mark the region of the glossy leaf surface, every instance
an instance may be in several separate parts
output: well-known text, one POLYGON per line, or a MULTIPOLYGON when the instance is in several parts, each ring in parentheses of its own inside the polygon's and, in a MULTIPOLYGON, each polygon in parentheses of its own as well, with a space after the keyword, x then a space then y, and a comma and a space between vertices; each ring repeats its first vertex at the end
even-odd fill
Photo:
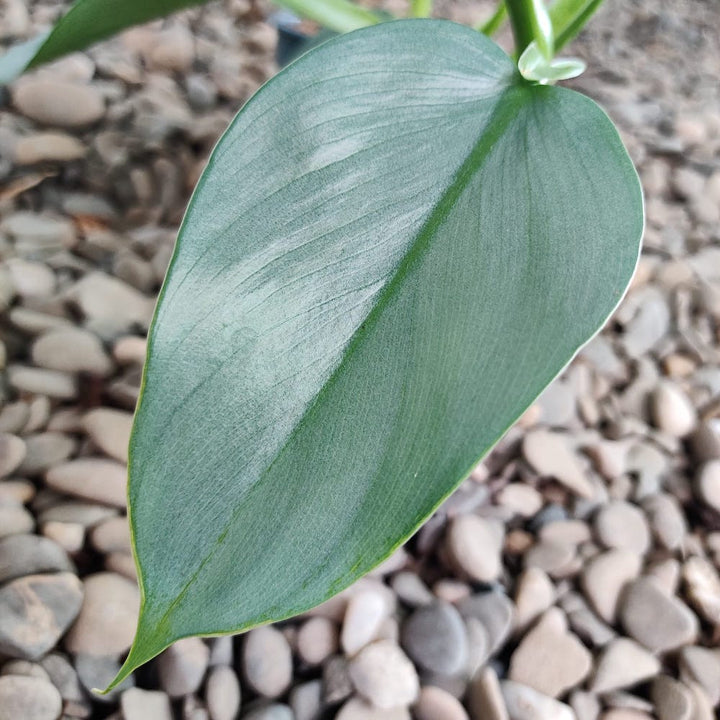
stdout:
POLYGON ((507 55, 480 33, 445 21, 411 20, 379 25, 336 38, 304 55, 269 82, 248 102, 220 141, 199 184, 182 227, 151 332, 144 387, 131 442, 129 503, 144 602, 136 642, 120 678, 182 636, 237 631, 302 612, 344 588, 383 560, 424 521, 603 323, 620 299, 635 267, 642 229, 642 199, 636 174, 611 122, 592 101, 570 90, 526 84, 507 55))

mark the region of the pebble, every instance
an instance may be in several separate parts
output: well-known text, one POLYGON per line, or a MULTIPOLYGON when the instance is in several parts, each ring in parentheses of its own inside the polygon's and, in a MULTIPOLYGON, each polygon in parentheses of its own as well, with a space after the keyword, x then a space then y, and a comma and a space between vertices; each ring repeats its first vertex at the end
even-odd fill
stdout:
POLYGON ((77 553, 83 548, 85 539, 85 530, 83 526, 79 524, 74 523, 52 522, 43 523, 42 530, 43 536, 55 542, 68 553, 73 554, 77 553))
POLYGON ((76 449, 76 443, 74 439, 65 434, 54 432, 44 432, 25 436, 26 456, 18 469, 19 473, 25 476, 30 476, 40 473, 55 464, 65 461, 76 449))
POLYGON ((300 658, 310 665, 319 665, 338 650, 338 632, 336 624, 327 618, 319 616, 308 619, 299 630, 297 638, 297 647, 300 658))
POLYGON ((129 688, 122 693, 120 701, 123 720, 174 720, 169 698, 162 692, 145 690, 137 688, 129 688))
POLYGON ((41 661, 41 666, 46 672, 53 684, 59 691, 69 712, 71 707, 88 708, 83 712, 76 713, 80 718, 89 713, 88 701, 80 685, 77 673, 67 658, 59 653, 55 652, 44 657, 41 661))
POLYGON ((511 657, 509 673, 510 680, 526 685, 548 696, 557 698, 580 683, 589 675, 592 668, 592 656, 582 643, 573 635, 567 631, 567 623, 562 612, 555 607, 546 612, 534 628, 526 634, 511 657))
POLYGON ((627 502, 620 500, 614 500, 602 506, 594 518, 594 529, 599 539, 606 547, 620 549, 642 556, 648 551, 651 541, 650 531, 646 517, 639 508, 627 502))
POLYGON ((388 614, 388 609, 384 597, 378 593, 370 590, 358 593, 350 598, 344 616, 340 641, 342 648, 347 655, 352 656, 373 640, 376 639, 381 626, 388 614))
POLYGON ((291 651, 285 636, 272 626, 263 626, 250 631, 247 635, 244 643, 242 660, 244 674, 250 686, 260 695, 267 698, 276 698, 284 694, 291 682, 293 669, 291 651))
POLYGON ((54 294, 56 287, 56 277, 52 270, 44 264, 37 262, 31 262, 18 258, 13 258, 5 264, 10 271, 12 283, 16 292, 25 299, 41 298, 54 294))
MULTIPOLYGON (((241 701, 241 690, 239 680, 231 667, 220 666, 212 669, 208 677, 206 687, 206 699, 209 713, 211 720, 235 720, 239 712, 241 701)), ((302 718, 296 718, 296 720, 302 720, 302 718)))
POLYGON ((0 478, 8 476, 16 470, 22 463, 26 455, 27 450, 25 441, 14 435, 6 433, 0 433, 0 478))
POLYGON ((663 653, 693 642, 698 632, 698 619, 680 599, 664 594, 650 578, 639 578, 629 584, 624 594, 619 611, 621 621, 628 634, 653 652, 663 653))
POLYGON ((555 601, 556 595, 556 589, 549 577, 544 571, 536 567, 529 567, 522 572, 517 582, 515 600, 515 618, 514 625, 516 630, 523 630, 533 622, 543 613, 550 608, 555 601))
POLYGON ((71 373, 79 373, 84 372, 101 377, 107 376, 113 370, 113 364, 105 351, 99 338, 91 332, 78 328, 60 328, 49 331, 37 338, 32 347, 32 354, 33 362, 40 367, 71 373))
POLYGON ((469 685, 467 696, 467 702, 472 720, 509 720, 509 717, 502 691, 496 672, 492 667, 485 667, 474 676, 469 685))
POLYGON ((577 559, 576 549, 573 545, 561 542, 542 541, 530 547, 524 557, 526 567, 536 567, 548 573, 551 577, 558 578, 565 577, 568 573, 573 574, 576 569, 577 559))
POLYGON ((61 400, 67 400, 75 398, 78 392, 77 381, 72 375, 63 372, 19 365, 9 365, 7 369, 7 377, 10 385, 20 392, 42 395, 61 400))
POLYGON ((498 578, 502 569, 501 556, 504 538, 504 528, 501 522, 488 518, 483 518, 473 515, 461 515, 453 519, 448 531, 447 540, 448 553, 459 569, 474 580, 482 582, 490 582, 498 578))
POLYGON ((109 518, 103 521, 93 528, 90 536, 93 547, 100 552, 104 553, 121 552, 131 552, 131 540, 129 524, 127 517, 123 516, 109 518))
POLYGON ((130 687, 134 686, 134 675, 128 678, 106 695, 93 694, 94 689, 107 687, 116 676, 120 668, 120 663, 116 658, 109 656, 91 655, 83 653, 77 653, 74 658, 74 662, 79 682, 88 694, 103 703, 111 703, 117 700, 117 696, 130 687))
POLYGON ((65 133, 47 132, 29 135, 19 139, 14 148, 14 162, 19 165, 31 165, 44 162, 69 162, 83 158, 86 153, 86 147, 74 137, 65 133))
POLYGON ((532 688, 516 682, 506 680, 501 682, 501 688, 509 716, 511 720, 576 720, 574 713, 569 706, 543 694, 532 688))
POLYGON ((588 499, 594 498, 595 491, 580 463, 570 448, 564 434, 542 430, 535 430, 525 436, 522 447, 523 454, 528 463, 543 477, 552 477, 579 496, 588 499))
POLYGON ((439 687, 428 686, 421 689, 418 700, 413 709, 413 713, 416 720, 470 720, 464 706, 452 695, 439 687))
POLYGON ((581 577, 581 584, 584 592, 592 606, 601 618, 612 625, 616 622, 618 605, 622 592, 628 582, 635 579, 639 575, 642 564, 640 556, 635 553, 622 549, 613 549, 595 556, 584 566, 581 577))
POLYGON ((35 77, 30 77, 18 82, 13 93, 13 103, 20 113, 39 123, 56 127, 73 128, 88 126, 102 119, 105 114, 105 104, 101 94, 96 88, 89 84, 82 85, 55 79, 51 81, 35 77))
POLYGON ((15 675, 0 676, 0 720, 58 720, 62 711, 62 699, 57 689, 48 681, 40 678, 15 675))
POLYGON ((647 713, 639 710, 623 708, 614 708, 602 714, 600 720, 653 720, 653 717, 647 713))
POLYGON ((114 335, 126 332, 136 325, 147 330, 153 312, 154 300, 146 297, 136 289, 118 279, 97 271, 93 271, 87 274, 68 290, 68 298, 76 304, 87 320, 103 332, 114 335))
POLYGON ((652 417, 656 427, 671 436, 681 438, 691 434, 697 423, 697 413, 687 396, 674 384, 666 381, 660 383, 652 395, 651 400, 652 417))
POLYGON ((697 492, 700 499, 707 505, 720 513, 720 460, 713 459, 707 462, 701 467, 697 477, 696 484, 697 492))
POLYGON ((126 504, 126 493, 127 471, 125 466, 114 461, 97 458, 81 458, 52 467, 46 474, 45 478, 49 487, 60 492, 70 495, 120 508, 124 508, 126 504))
POLYGON ((434 595, 416 573, 409 571, 403 571, 397 573, 392 577, 391 584, 392 589, 401 601, 406 605, 413 608, 425 606, 433 603, 435 599, 434 595))
POLYGON ((605 647, 596 664, 595 673, 590 686, 591 691, 600 694, 615 690, 632 687, 654 676, 660 672, 660 662, 655 656, 635 642, 627 638, 616 638, 605 647))
POLYGON ((486 630, 488 638, 488 654, 493 654, 502 647, 511 630, 514 617, 514 606, 507 596, 500 592, 492 591, 471 596, 460 603, 458 608, 462 617, 467 621, 473 618, 479 621, 486 630))
POLYGON ((0 505, 0 538, 32 532, 35 526, 35 521, 33 515, 20 505, 14 504, 0 505))
POLYGON ((83 427, 95 445, 106 454, 120 462, 127 463, 129 442, 133 419, 132 413, 109 408, 97 408, 86 413, 83 419, 83 427))
POLYGON ((543 506, 543 497, 536 489, 529 485, 525 485, 520 483, 510 483, 503 488, 497 495, 497 502, 521 517, 530 517, 536 514, 543 506))
POLYGON ((717 706, 720 702, 720 653, 717 649, 713 649, 697 646, 688 646, 681 649, 679 655, 679 662, 680 678, 688 685, 695 683, 704 690, 713 706, 717 706))
POLYGON ((318 679, 302 683, 296 686, 290 691, 289 702, 291 708, 294 715, 294 720, 318 720, 321 716, 323 708, 323 703, 322 699, 323 693, 322 680, 318 679))
POLYGON ((374 706, 383 709, 410 705, 416 700, 419 690, 419 680, 414 666, 398 646, 387 640, 380 640, 365 647, 349 664, 349 673, 353 684, 357 691, 374 706))
POLYGON ((407 709, 403 707, 399 707, 388 709, 380 709, 373 706, 358 698, 352 698, 342 706, 335 719, 336 720, 410 720, 410 714, 407 709))
POLYGON ((653 680, 651 694, 656 713, 660 720, 692 720, 694 705, 692 693, 681 683, 666 675, 660 675, 653 680))
POLYGON ((720 626, 720 578, 716 569, 709 561, 701 557, 693 556, 684 561, 682 573, 687 589, 687 594, 692 604, 706 621, 715 626, 720 626))
POLYGON ((104 656, 118 656, 129 649, 134 636, 139 608, 139 592, 135 584, 122 576, 108 571, 85 576, 83 583, 85 596, 79 616, 67 636, 65 643, 70 652, 104 656))
POLYGON ((158 69, 170 71, 183 72, 187 71, 190 67, 194 58, 194 39, 188 29, 179 25, 172 27, 153 34, 152 42, 147 44, 146 51, 143 55, 150 69, 158 69))
POLYGON ((14 580, 0 588, 0 653, 13 657, 30 660, 39 659, 53 647, 78 615, 83 599, 82 583, 73 573, 63 572, 55 574, 28 575, 14 580))
POLYGON ((62 572, 72 572, 74 568, 66 553, 59 545, 48 539, 40 536, 27 534, 17 534, 0 539, 0 583, 5 583, 25 575, 34 575, 39 573, 62 572))
POLYGON ((245 714, 243 720, 295 720, 291 708, 287 705, 276 703, 266 705, 262 705, 245 714))
POLYGON ((683 510, 676 498, 668 493, 658 493, 644 499, 642 505, 650 523, 654 535, 662 546, 671 551, 680 549, 687 533, 687 524, 683 510))
POLYGON ((164 651, 158 658, 157 665, 161 689, 165 691, 169 697, 174 698, 182 697, 195 692, 199 689, 207 670, 210 652, 209 648, 200 638, 190 637, 178 641, 164 651))
POLYGON ((454 675, 460 673, 466 666, 468 659, 468 645, 466 631, 462 618, 456 608, 450 604, 442 602, 415 610, 402 626, 402 646, 412 660, 418 665, 428 671, 442 675, 454 675))

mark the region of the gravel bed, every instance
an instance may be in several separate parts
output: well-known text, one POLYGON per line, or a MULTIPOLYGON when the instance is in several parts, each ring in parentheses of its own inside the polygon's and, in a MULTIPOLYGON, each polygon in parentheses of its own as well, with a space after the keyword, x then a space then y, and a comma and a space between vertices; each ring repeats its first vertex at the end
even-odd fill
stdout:
MULTIPOLYGON (((275 30, 265 21, 269 8, 248 0, 229 0, 142 28, 20 79, 0 95, 0 720, 172 720, 713 720, 720 702, 720 41, 720 5, 698 0, 611 0, 573 49, 590 61, 590 71, 573 84, 600 100, 617 122, 643 179, 648 214, 644 253, 630 291, 605 330, 590 343, 408 545, 353 587, 305 616, 238 637, 180 641, 106 697, 91 693, 111 680, 131 643, 139 600, 125 514, 127 441, 140 381, 147 327, 185 204, 214 141, 247 96, 274 71, 275 30)), ((59 15, 58 3, 5 0, 0 20, 0 43, 26 38, 59 15)), ((441 4, 440 10, 462 21, 479 18, 485 6, 467 1, 441 4)))

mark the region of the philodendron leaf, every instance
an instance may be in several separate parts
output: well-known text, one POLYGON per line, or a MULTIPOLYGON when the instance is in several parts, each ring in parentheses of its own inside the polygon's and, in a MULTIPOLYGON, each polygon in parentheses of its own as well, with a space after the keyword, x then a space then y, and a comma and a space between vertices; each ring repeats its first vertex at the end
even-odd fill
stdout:
POLYGON ((644 221, 638 178, 612 124, 592 101, 569 90, 528 84, 498 47, 479 33, 447 21, 409 20, 370 27, 332 40, 302 56, 263 87, 240 112, 213 153, 184 220, 151 331, 143 390, 131 441, 129 500, 142 594, 142 609, 135 643, 117 681, 181 637, 235 632, 303 612, 354 582, 410 537, 604 322, 620 300, 635 268, 644 221))

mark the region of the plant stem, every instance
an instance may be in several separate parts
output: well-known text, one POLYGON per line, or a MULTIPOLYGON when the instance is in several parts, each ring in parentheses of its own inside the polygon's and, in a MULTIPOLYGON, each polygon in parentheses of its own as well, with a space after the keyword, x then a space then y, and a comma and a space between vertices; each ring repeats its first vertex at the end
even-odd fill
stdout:
POLYGON ((556 0, 549 9, 549 13, 552 23, 555 36, 555 49, 559 50, 572 40, 580 31, 601 5, 604 0, 556 0))
POLYGON ((416 18, 425 18, 430 16, 432 11, 433 0, 411 0, 410 16, 416 18))
POLYGON ((507 16, 507 7, 504 0, 501 0, 493 15, 486 21, 475 28, 487 36, 493 36, 499 29, 501 27, 507 16))
POLYGON ((533 40, 542 54, 549 60, 553 57, 553 28, 543 0, 505 0, 515 40, 516 54, 518 58, 533 40))

